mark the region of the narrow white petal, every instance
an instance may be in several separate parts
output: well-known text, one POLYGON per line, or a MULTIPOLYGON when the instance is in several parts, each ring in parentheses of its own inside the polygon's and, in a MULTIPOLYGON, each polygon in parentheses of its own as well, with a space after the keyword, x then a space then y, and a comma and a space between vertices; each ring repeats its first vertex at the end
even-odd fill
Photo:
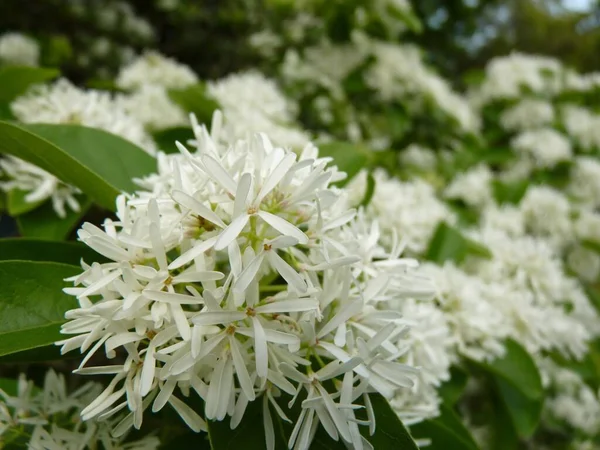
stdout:
POLYGON ((298 299, 294 300, 288 300, 274 301, 270 303, 256 307, 255 311, 262 314, 294 312, 310 311, 318 308, 318 300, 312 299, 298 299))
POLYGON ((233 240, 237 238, 244 228, 248 222, 250 217, 247 213, 243 213, 243 214, 235 218, 223 231, 219 236, 215 244, 215 250, 221 250, 227 247, 233 240))
POLYGON ((269 194, 285 176, 294 164, 296 159, 296 154, 290 153, 286 155, 267 177, 257 196, 254 203, 257 205, 263 200, 265 196, 269 194))
POLYGON ((256 363, 256 371, 259 377, 263 378, 267 376, 268 366, 268 355, 266 335, 262 326, 258 318, 255 315, 252 319, 254 334, 254 344, 256 363))
POLYGON ((173 279, 173 284, 181 283, 186 282, 196 282, 215 281, 220 280, 224 278, 224 274, 222 272, 214 271, 189 271, 176 276, 173 279))
POLYGON ((246 312, 236 311, 211 311, 207 312, 201 312, 192 318, 192 322, 197 325, 212 325, 225 324, 236 321, 243 320, 246 316, 246 312))
POLYGON ((265 254, 263 251, 256 256, 250 262, 244 269, 234 283, 233 288, 239 291, 245 291, 256 276, 262 264, 265 254))
POLYGON ((204 165, 207 170, 207 175, 219 184, 232 195, 235 195, 236 189, 236 184, 233 179, 221 164, 221 163, 216 160, 210 156, 205 154, 201 158, 204 165))
POLYGON ((158 264, 160 270, 165 271, 167 270, 167 261, 164 244, 161 237, 159 228, 156 223, 151 223, 149 226, 149 232, 152 245, 153 252, 158 264))
POLYGON ((193 260, 200 255, 212 248, 217 240, 216 236, 208 239, 199 243, 196 243, 193 248, 184 253, 169 264, 168 269, 173 270, 181 267, 193 260))
POLYGON ((317 333, 317 337, 321 338, 334 330, 340 325, 348 320, 353 316, 357 314, 362 311, 363 306, 363 302, 361 298, 354 299, 354 301, 343 306, 329 322, 317 333))
POLYGON ((196 215, 200 216, 209 221, 222 228, 226 226, 220 217, 216 213, 196 199, 182 191, 174 190, 172 193, 173 200, 195 213, 196 215))
POLYGON ((275 450, 275 436, 274 429, 270 412, 269 407, 268 399, 265 394, 263 397, 263 423, 265 434, 266 446, 267 450, 275 450))
POLYGON ((240 215, 247 209, 248 205, 248 198, 251 185, 252 181, 252 177, 249 173, 245 173, 240 177, 235 194, 234 208, 232 217, 236 217, 240 215))
POLYGON ((193 431, 198 432, 203 431, 207 431, 207 425, 205 421, 194 411, 190 407, 175 396, 171 396, 168 401, 169 403, 176 411, 184 421, 193 431))
POLYGON ((154 301, 162 302, 181 305, 182 304, 203 304, 203 299, 195 296, 184 294, 174 293, 162 291, 144 290, 143 295, 147 298, 154 301))
POLYGON ((240 350, 239 344, 236 338, 230 335, 229 338, 230 344, 230 348, 235 369, 240 386, 249 401, 254 401, 255 397, 254 387, 247 369, 246 364, 240 350))
POLYGON ((292 286, 295 290, 301 293, 305 293, 307 290, 307 286, 303 278, 284 260, 274 251, 267 252, 269 260, 271 264, 284 279, 288 284, 292 286))
POLYGON ((297 239, 300 244, 307 244, 309 240, 305 233, 289 222, 282 218, 273 214, 269 213, 265 211, 259 211, 257 214, 267 223, 283 235, 293 237, 297 239))

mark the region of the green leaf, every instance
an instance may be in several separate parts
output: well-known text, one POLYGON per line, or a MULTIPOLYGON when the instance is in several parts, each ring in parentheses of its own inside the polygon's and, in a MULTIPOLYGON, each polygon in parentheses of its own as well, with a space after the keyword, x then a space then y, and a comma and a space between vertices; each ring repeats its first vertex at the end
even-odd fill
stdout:
POLYGON ((529 180, 522 180, 504 183, 498 180, 492 180, 492 187, 495 199, 498 203, 502 204, 506 203, 511 204, 518 204, 525 194, 530 184, 529 180))
POLYGON ((359 205, 364 207, 368 206, 372 199, 375 192, 376 182, 372 172, 368 172, 366 180, 367 184, 364 196, 359 205))
POLYGON ((78 267, 54 262, 22 261, 0 261, 0 283, 2 290, 0 297, 0 356, 44 346, 50 345, 61 338, 60 325, 65 322, 64 315, 67 310, 77 307, 77 302, 73 297, 61 292, 66 285, 64 279, 77 274, 82 270, 78 267))
POLYGON ((368 168, 371 164, 373 157, 372 153, 367 149, 359 145, 342 142, 332 142, 319 145, 319 156, 324 157, 329 157, 333 158, 335 164, 339 169, 347 174, 347 178, 339 183, 342 186, 352 179, 361 169, 368 168))
POLYGON ((488 248, 481 244, 463 236, 460 231, 444 222, 441 222, 436 229, 428 247, 426 254, 426 258, 439 264, 443 264, 446 261, 453 261, 456 263, 462 263, 468 255, 485 258, 491 258, 492 254, 488 248))
MULTIPOLYGON (((242 441, 244 450, 265 450, 265 435, 263 423, 263 410, 262 406, 263 398, 261 397, 249 403, 240 424, 232 431, 230 427, 230 420, 228 419, 221 421, 207 421, 209 436, 212 450, 238 450, 242 441)), ((275 431, 276 444, 274 448, 287 448, 287 439, 284 438, 279 416, 271 409, 271 415, 275 431)), ((287 408, 283 410, 287 413, 287 408)), ((293 420, 291 416, 287 416, 293 420)))
POLYGON ((1 389, 9 395, 12 396, 16 396, 18 393, 18 382, 16 379, 4 378, 0 378, 0 389, 1 389))
POLYGON ((429 247, 426 253, 426 258, 431 261, 441 264, 448 260, 460 263, 467 257, 467 245, 466 241, 460 232, 446 223, 442 221, 438 226, 430 242, 429 247))
POLYGON ((442 404, 440 408, 440 415, 435 418, 426 420, 411 427, 411 431, 414 437, 420 439, 430 439, 432 443, 425 448, 432 450, 479 450, 478 446, 468 430, 453 410, 447 406, 442 404))
POLYGON ((450 371, 451 378, 442 384, 438 389, 438 393, 446 405, 452 406, 458 402, 466 387, 469 375, 467 371, 459 367, 453 366, 450 371))
POLYGON ((175 89, 169 90, 169 94, 170 98, 188 113, 194 113, 200 123, 210 123, 215 110, 219 109, 219 104, 213 99, 208 96, 206 92, 206 86, 201 83, 182 89, 175 89))
POLYGON ((36 239, 20 238, 5 238, 0 240, 0 261, 12 260, 33 261, 42 261, 55 262, 78 266, 82 258, 89 263, 94 261, 101 262, 106 261, 106 258, 85 245, 78 242, 59 242, 36 239))
POLYGON ((583 240, 580 242, 583 247, 587 249, 597 253, 600 254, 600 242, 598 242, 593 240, 589 240, 585 239, 587 240, 583 240))
POLYGON ((410 434, 384 397, 379 394, 369 394, 375 417, 376 427, 374 435, 370 436, 368 432, 368 427, 360 427, 361 434, 372 444, 375 449, 390 450, 400 449, 405 450, 418 450, 417 446, 410 434))
POLYGON ((60 347, 53 345, 48 345, 43 347, 39 347, 32 349, 6 355, 0 357, 0 364, 15 364, 30 363, 46 361, 55 361, 61 359, 76 359, 81 358, 81 355, 76 352, 70 352, 64 355, 61 354, 60 347))
POLYGON ((519 436, 526 438, 534 433, 539 421, 543 404, 544 393, 538 368, 528 352, 515 341, 510 339, 506 343, 506 355, 489 363, 477 363, 487 370, 491 377, 505 406, 519 436))
POLYGON ((53 174, 66 183, 79 187, 84 193, 89 195, 94 201, 108 209, 113 210, 115 206, 115 198, 121 191, 130 192, 137 188, 131 179, 141 177, 155 171, 156 163, 155 159, 130 142, 120 137, 101 130, 75 125, 55 125, 41 124, 17 125, 6 122, 0 122, 0 153, 8 153, 28 161, 53 174))
POLYGON ((194 138, 194 135, 192 129, 188 127, 173 127, 156 132, 152 135, 154 140, 160 150, 166 153, 177 153, 179 152, 175 144, 176 140, 185 145, 187 141, 194 138))
POLYGON ((7 193, 7 210, 9 214, 13 217, 15 217, 33 210, 40 206, 44 201, 29 202, 24 199, 29 192, 18 189, 13 189, 7 193))
POLYGON ((0 104, 5 104, 9 103, 26 92, 29 87, 34 84, 45 82, 57 77, 61 73, 55 69, 20 66, 5 66, 0 69, 0 104))
POLYGON ((57 216, 50 202, 46 202, 40 207, 30 212, 21 215, 16 218, 19 231, 24 237, 48 240, 64 240, 79 223, 91 206, 91 201, 86 198, 79 198, 80 212, 74 212, 68 208, 65 219, 57 216))
MULTIPOLYGON (((263 450, 265 446, 265 436, 263 424, 263 418, 262 397, 250 403, 241 422, 236 429, 230 430, 229 420, 218 422, 209 420, 208 425, 211 447, 215 450, 235 450, 239 448, 242 441, 245 450, 263 450)), ((396 414, 382 396, 378 394, 371 394, 370 397, 376 420, 376 430, 374 436, 369 436, 367 427, 361 426, 361 432, 375 449, 388 450, 418 450, 418 448, 410 435, 396 414)), ((275 432, 275 448, 286 448, 293 425, 283 422, 271 406, 270 409, 275 432)), ((310 449, 317 450, 341 450, 347 448, 343 443, 333 441, 320 426, 310 449)), ((280 402, 287 416, 295 423, 299 415, 302 398, 297 399, 295 406, 289 411, 285 405, 290 398, 282 398, 280 402)))

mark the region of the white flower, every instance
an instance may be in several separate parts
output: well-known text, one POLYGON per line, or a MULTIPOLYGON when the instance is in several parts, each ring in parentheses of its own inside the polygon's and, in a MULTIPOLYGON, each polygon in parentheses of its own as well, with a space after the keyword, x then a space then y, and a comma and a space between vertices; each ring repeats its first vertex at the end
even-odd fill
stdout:
POLYGON ((33 39, 20 33, 11 32, 0 35, 0 63, 15 65, 30 66, 38 66, 39 62, 40 51, 39 44, 33 39))
MULTIPOLYGON (((382 170, 376 170, 374 174, 375 180, 375 191, 367 210, 367 214, 377 219, 381 227, 385 241, 390 242, 393 232, 406 241, 408 250, 417 253, 424 251, 437 226, 441 221, 454 222, 455 218, 453 214, 445 204, 436 197, 434 189, 431 185, 421 179, 404 182, 391 178, 382 170)), ((349 183, 348 188, 359 202, 363 195, 366 181, 366 173, 362 172, 349 183)))
POLYGON ((157 85, 145 84, 133 92, 125 95, 120 95, 116 97, 116 103, 130 115, 151 130, 159 130, 172 127, 183 126, 188 124, 188 119, 184 111, 170 99, 166 90, 163 86, 157 85))
POLYGON ((155 152, 154 144, 140 122, 120 107, 110 93, 91 89, 87 90, 80 89, 65 79, 60 79, 53 84, 35 86, 26 94, 16 99, 11 105, 11 110, 19 121, 27 123, 77 124, 104 130, 122 137, 132 142, 151 154, 155 152))
POLYGON ((571 175, 569 184, 566 190, 578 201, 593 208, 600 206, 600 162, 595 158, 583 156, 575 158, 574 165, 571 171, 571 175))
POLYGON ((457 175, 446 188, 444 192, 445 197, 453 199, 459 199, 465 202, 468 206, 475 207, 481 207, 491 202, 493 198, 492 195, 492 188, 491 184, 492 178, 492 173, 486 165, 478 165, 465 172, 457 174, 457 175))
POLYGON ((530 160, 536 167, 543 168, 550 168, 562 161, 569 161, 572 157, 572 150, 570 141, 565 136, 550 128, 545 128, 536 130, 526 131, 516 136, 511 142, 511 146, 516 150, 524 157, 530 160))
POLYGON ((36 390, 32 382, 26 380, 24 374, 19 377, 17 396, 11 396, 0 389, 0 439, 4 433, 15 432, 28 439, 27 448, 36 450, 55 449, 77 450, 83 448, 96 448, 100 443, 103 448, 113 450, 156 450, 161 442, 155 437, 150 435, 135 441, 124 442, 125 436, 118 438, 111 436, 110 424, 103 422, 83 422, 79 413, 84 406, 98 396, 102 390, 100 385, 95 383, 87 383, 68 395, 64 376, 49 369, 45 376, 43 389, 36 390))
POLYGON ((385 101, 393 100, 407 102, 417 108, 421 107, 422 96, 426 96, 446 114, 454 119, 462 130, 469 132, 475 132, 479 127, 479 119, 465 99, 453 91, 447 82, 424 64, 423 58, 418 48, 410 45, 401 45, 380 41, 370 40, 365 35, 361 39, 361 44, 368 47, 376 59, 374 65, 369 68, 365 78, 367 85, 377 92, 381 99, 385 101))
POLYGON ((519 131, 537 128, 552 124, 554 118, 554 110, 552 104, 543 100, 529 99, 525 99, 503 112, 500 118, 500 123, 506 130, 519 131))
POLYGON ((182 89, 198 83, 198 79, 195 73, 188 67, 172 59, 153 51, 147 51, 128 65, 122 68, 117 77, 116 82, 117 86, 123 89, 137 89, 144 85, 148 84, 161 86, 168 89, 182 89))
POLYGON ((563 108, 562 115, 563 123, 567 132, 575 141, 582 150, 588 152, 600 148, 600 116, 585 108, 573 105, 569 105, 563 108))
POLYGON ((437 159, 433 150, 422 147, 416 144, 411 144, 400 153, 399 158, 401 164, 415 167, 424 170, 434 170, 437 163, 437 159))
POLYGON ((555 59, 538 55, 528 55, 512 51, 510 55, 494 58, 487 65, 485 70, 486 74, 484 81, 473 94, 474 102, 480 105, 494 100, 519 98, 524 90, 530 92, 546 95, 551 95, 561 90, 563 69, 561 63, 555 59))
POLYGON ((527 228, 532 234, 547 238, 549 242, 558 249, 560 249, 569 244, 572 240, 573 233, 572 226, 572 208, 567 198, 560 192, 547 186, 530 186, 519 205, 519 209, 522 211, 524 220, 527 228))
MULTIPOLYGON (((309 143, 299 155, 275 145, 262 133, 226 146, 220 113, 215 115, 211 132, 193 121, 195 153, 178 143, 181 155, 162 155, 158 173, 139 182, 150 190, 117 198, 117 221, 105 220, 104 230, 87 223, 79 231, 79 239, 111 261, 103 264, 83 264, 84 273, 70 279, 76 286, 64 290, 78 299, 80 307, 67 312, 62 332, 69 336, 60 343, 63 353, 78 348, 86 355, 76 372, 83 374, 111 374, 113 379, 101 394, 82 411, 83 419, 107 418, 124 409, 131 411, 114 430, 116 435, 141 426, 145 410, 160 411, 168 402, 194 432, 207 428, 203 418, 188 406, 183 398, 198 395, 205 401, 205 418, 223 420, 230 415, 232 428, 238 425, 250 401, 263 401, 267 411, 282 392, 295 397, 303 390, 308 395, 289 446, 306 450, 312 439, 313 425, 320 423, 331 436, 357 448, 364 444, 355 417, 347 408, 357 398, 374 390, 391 398, 399 388, 411 386, 416 370, 401 360, 409 343, 400 348, 396 342, 406 333, 406 325, 395 312, 386 310, 385 303, 413 297, 430 298, 432 290, 427 281, 415 273, 416 261, 399 258, 399 249, 392 254, 379 252, 377 230, 369 234, 371 240, 357 239, 356 230, 370 228, 357 222, 356 212, 347 207, 344 193, 329 184, 344 177, 309 143), (90 368, 91 356, 102 350, 109 359, 122 355, 115 364, 90 368), (332 361, 312 374, 307 372, 311 362, 332 361), (331 379, 333 384, 326 388, 319 382, 331 379)), ((273 449, 272 427, 265 412, 268 449, 273 449)), ((287 421, 283 407, 275 411, 287 421)))
POLYGON ((235 140, 246 138, 253 133, 260 132, 266 133, 275 144, 300 149, 306 145, 310 139, 307 133, 299 129, 294 122, 296 115, 296 105, 285 97, 274 81, 255 71, 250 71, 245 73, 233 74, 216 81, 207 83, 207 94, 218 102, 222 109, 225 119, 223 137, 227 137, 227 143, 232 144, 235 140))

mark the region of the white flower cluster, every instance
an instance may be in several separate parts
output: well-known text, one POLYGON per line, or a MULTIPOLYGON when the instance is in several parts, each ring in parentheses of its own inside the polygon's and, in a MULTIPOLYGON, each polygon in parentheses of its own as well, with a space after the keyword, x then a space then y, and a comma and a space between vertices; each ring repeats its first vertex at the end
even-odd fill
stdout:
POLYGON ((310 136, 295 125, 296 108, 294 104, 285 97, 275 82, 256 71, 250 71, 237 74, 233 74, 216 81, 207 83, 207 94, 219 103, 225 117, 224 130, 223 134, 232 144, 235 140, 247 138, 251 134, 258 132, 267 133, 272 141, 278 145, 299 149, 303 148, 310 140, 310 136))
MULTIPOLYGON (((143 125, 118 106, 118 102, 108 92, 93 90, 84 90, 75 86, 65 79, 61 79, 50 85, 36 85, 26 94, 16 99, 11 105, 12 112, 21 123, 74 124, 97 128, 120 136, 132 142, 148 153, 154 154, 156 150, 154 143, 144 129, 143 125)), ((26 202, 37 203, 50 199, 57 216, 66 217, 68 207, 77 212, 81 208, 75 195, 79 192, 75 187, 65 184, 54 176, 32 164, 12 156, 7 156, 0 160, 0 168, 7 176, 7 181, 0 182, 0 189, 7 191, 18 189, 26 192, 25 198, 26 202)))
POLYGON ((160 130, 172 127, 183 126, 187 124, 187 118, 184 111, 169 98, 168 89, 185 89, 198 83, 197 75, 187 66, 153 51, 148 51, 121 69, 116 81, 117 86, 130 92, 117 96, 117 102, 121 107, 151 130, 160 130))
POLYGON ((79 413, 83 407, 99 395, 102 391, 101 385, 96 383, 88 383, 68 394, 64 376, 50 370, 45 375, 43 390, 36 388, 32 381, 27 381, 24 375, 21 375, 17 383, 15 395, 10 395, 0 388, 0 441, 9 446, 13 445, 34 450, 76 450, 86 448, 96 448, 100 445, 107 450, 155 450, 161 445, 157 437, 149 436, 136 441, 125 441, 126 434, 119 438, 111 437, 111 423, 107 422, 82 421, 79 413))
POLYGON ((11 32, 0 35, 0 65, 5 64, 27 66, 37 66, 39 62, 40 52, 40 47, 36 40, 20 33, 11 32))
POLYGON ((565 136, 551 128, 544 128, 540 129, 526 131, 516 136, 511 143, 513 148, 518 152, 522 153, 525 160, 529 162, 532 166, 542 168, 549 168, 554 166, 560 162, 569 160, 572 156, 572 148, 569 139, 565 136))
POLYGON ((538 55, 530 55, 514 52, 509 55, 492 59, 485 68, 485 78, 482 84, 473 95, 473 101, 478 105, 499 99, 515 99, 520 97, 523 92, 550 94, 558 93, 563 88, 563 78, 564 70, 561 63, 555 59, 538 55))
POLYGON ((117 86, 123 89, 130 90, 136 89, 148 84, 162 86, 166 88, 183 88, 188 87, 197 83, 198 79, 195 73, 188 67, 174 60, 154 51, 147 51, 130 64, 122 68, 117 77, 116 82, 117 86))
POLYGON ((424 64, 423 57, 418 48, 410 45, 401 45, 385 42, 365 39, 362 45, 367 45, 376 60, 373 66, 369 69, 365 79, 367 84, 385 101, 405 98, 417 108, 421 106, 423 96, 430 99, 434 104, 450 117, 454 118, 462 130, 474 132, 479 128, 479 119, 465 99, 453 91, 447 81, 442 78, 424 64))
MULTIPOLYGON (((389 177, 383 170, 376 170, 374 174, 375 182, 375 191, 370 203, 367 208, 367 213, 378 221, 382 230, 384 242, 388 243, 392 241, 394 234, 396 234, 406 241, 407 249, 413 253, 420 253, 425 251, 435 229, 439 222, 444 221, 451 223, 455 222, 455 217, 451 210, 437 197, 434 187, 419 177, 414 180, 403 182, 397 179, 389 177)), ((352 194, 352 200, 358 203, 362 198, 366 183, 366 172, 362 171, 350 182, 348 187, 352 194)))
POLYGON ((87 223, 79 230, 79 239, 112 262, 83 264, 84 272, 71 279, 76 286, 64 290, 78 299, 79 307, 68 312, 61 332, 71 336, 60 342, 63 353, 77 348, 87 354, 76 372, 83 374, 111 374, 114 378, 103 392, 82 411, 83 418, 108 417, 125 408, 131 412, 115 430, 117 436, 131 426, 140 427, 146 408, 156 412, 169 403, 193 431, 207 428, 204 419, 182 399, 197 395, 205 401, 205 419, 224 420, 228 415, 233 429, 239 424, 250 401, 262 400, 267 448, 274 449, 275 441, 271 411, 290 422, 278 399, 288 393, 299 412, 288 446, 295 449, 308 449, 319 423, 331 437, 357 449, 372 447, 359 432, 355 409, 365 407, 372 434, 375 425, 368 394, 376 391, 391 399, 400 388, 412 387, 417 370, 410 365, 414 360, 408 326, 396 309, 405 302, 427 302, 434 292, 428 279, 415 272, 416 260, 400 258, 402 246, 397 243, 386 252, 379 244, 379 227, 346 206, 346 193, 329 185, 344 177, 308 143, 299 155, 272 144, 267 136, 259 133, 225 146, 220 115, 216 114, 210 134, 205 127, 195 126, 194 153, 178 143, 181 153, 162 157, 158 174, 140 182, 151 190, 118 197, 117 221, 106 219, 103 230, 87 223), (102 350, 115 364, 88 367, 93 355, 102 350))
POLYGON ((543 100, 526 98, 502 113, 500 120, 501 125, 507 130, 521 131, 539 128, 544 126, 551 125, 555 118, 555 114, 553 106, 551 103, 543 100))

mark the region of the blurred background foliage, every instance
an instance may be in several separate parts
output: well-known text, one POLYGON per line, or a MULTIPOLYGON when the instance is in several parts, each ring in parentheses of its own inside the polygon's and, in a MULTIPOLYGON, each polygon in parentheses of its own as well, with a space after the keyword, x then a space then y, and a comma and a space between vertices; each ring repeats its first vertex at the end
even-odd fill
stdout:
MULTIPOLYGON (((0 30, 24 32, 37 38, 42 44, 42 65, 60 67, 67 77, 81 83, 94 79, 110 79, 121 65, 146 48, 154 48, 191 66, 201 78, 217 78, 233 71, 256 66, 262 59, 251 48, 247 36, 264 29, 266 23, 284 25, 286 17, 314 8, 322 13, 326 4, 339 15, 328 33, 331 40, 345 39, 349 20, 359 2, 344 0, 323 1, 319 0, 128 0, 37 0, 22 8, 22 0, 1 0, 0 5, 0 30)), ((412 0, 414 14, 424 24, 398 33, 398 40, 415 42, 425 50, 429 61, 435 65, 459 87, 463 85, 465 75, 483 67, 493 57, 506 54, 513 50, 553 56, 583 72, 600 70, 600 3, 596 0, 412 0)), ((372 22, 368 31, 373 35, 386 28, 372 22)))

